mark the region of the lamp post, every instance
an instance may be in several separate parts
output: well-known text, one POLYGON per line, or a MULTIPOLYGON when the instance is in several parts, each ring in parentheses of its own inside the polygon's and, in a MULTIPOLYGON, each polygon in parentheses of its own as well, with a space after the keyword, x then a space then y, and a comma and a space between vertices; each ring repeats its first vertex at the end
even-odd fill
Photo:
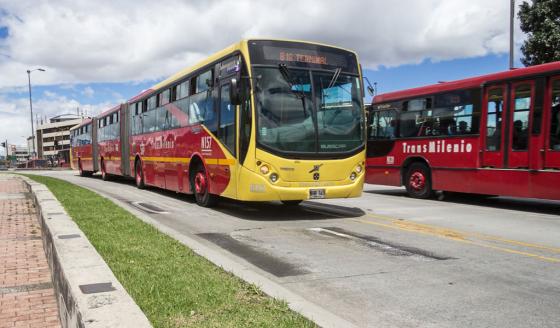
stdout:
POLYGON ((32 138, 32 140, 33 150, 32 155, 34 159, 36 151, 35 146, 35 136, 34 131, 33 116, 32 103, 31 82, 30 78, 31 72, 36 71, 46 72, 45 71, 45 69, 39 68, 31 70, 27 70, 28 77, 29 97, 30 108, 31 118, 32 138))
POLYGON ((515 0, 511 0, 510 3, 510 42, 509 47, 510 45, 509 54, 509 70, 514 69, 514 27, 515 7, 515 0))

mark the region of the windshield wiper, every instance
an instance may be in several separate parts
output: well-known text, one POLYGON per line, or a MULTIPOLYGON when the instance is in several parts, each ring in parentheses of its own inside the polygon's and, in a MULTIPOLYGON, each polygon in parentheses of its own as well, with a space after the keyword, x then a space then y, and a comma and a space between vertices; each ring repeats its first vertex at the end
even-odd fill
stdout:
POLYGON ((327 88, 328 89, 332 88, 338 79, 338 76, 339 78, 341 72, 341 68, 340 67, 335 69, 334 74, 327 88))
POLYGON ((288 84, 290 89, 290 92, 295 95, 298 99, 301 99, 302 103, 303 114, 306 119, 308 116, 306 109, 305 96, 303 89, 303 85, 301 89, 298 93, 297 86, 294 91, 294 85, 292 77, 288 68, 285 64, 280 64, 279 63, 278 68, 281 74, 284 79, 288 84))
POLYGON ((298 89, 295 85, 289 70, 285 64, 280 64, 279 63, 278 68, 281 74, 284 79, 288 84, 290 88, 291 93, 293 93, 296 97, 300 99, 304 99, 305 97, 305 93, 304 95, 303 90, 296 90, 298 89), (294 89, 295 86, 295 91, 294 89))

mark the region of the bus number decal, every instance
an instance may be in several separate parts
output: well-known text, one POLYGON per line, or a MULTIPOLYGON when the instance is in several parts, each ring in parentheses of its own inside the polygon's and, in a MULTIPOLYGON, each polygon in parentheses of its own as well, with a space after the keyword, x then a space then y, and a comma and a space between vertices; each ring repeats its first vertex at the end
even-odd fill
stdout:
POLYGON ((203 152, 207 152, 211 151, 212 147, 212 137, 210 136, 206 136, 201 138, 201 148, 203 152))

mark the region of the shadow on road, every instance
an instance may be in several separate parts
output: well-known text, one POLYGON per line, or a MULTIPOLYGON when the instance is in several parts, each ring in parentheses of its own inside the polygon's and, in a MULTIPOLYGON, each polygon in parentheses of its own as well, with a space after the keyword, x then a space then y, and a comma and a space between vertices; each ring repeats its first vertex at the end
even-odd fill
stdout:
MULTIPOLYGON (((298 206, 287 206, 279 202, 245 202, 233 200, 225 198, 221 198, 219 204, 211 210, 213 210, 245 220, 258 221, 279 221, 312 220, 322 220, 360 217, 366 214, 361 208, 333 205, 310 201, 304 201, 298 206)), ((162 189, 155 187, 146 187, 146 191, 183 201, 191 204, 195 204, 194 196, 162 189)), ((133 186, 136 184, 133 180, 119 177, 113 177, 111 181, 117 183, 127 184, 133 186)), ((124 198, 117 195, 111 195, 120 200, 126 201, 124 198)), ((97 179, 101 179, 101 175, 93 175, 92 178, 97 179)))
MULTIPOLYGON (((535 199, 531 198, 525 198, 503 197, 463 193, 445 192, 443 202, 479 206, 518 211, 533 213, 559 215, 560 213, 560 201, 535 199)), ((406 191, 401 188, 399 189, 367 190, 363 191, 365 193, 398 197, 408 197, 406 191)))

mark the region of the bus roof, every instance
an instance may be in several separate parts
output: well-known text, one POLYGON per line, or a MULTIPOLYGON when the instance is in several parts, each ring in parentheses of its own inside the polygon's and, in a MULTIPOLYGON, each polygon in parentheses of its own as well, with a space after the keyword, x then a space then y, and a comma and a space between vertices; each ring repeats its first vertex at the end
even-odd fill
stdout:
POLYGON ((69 129, 70 130, 74 130, 91 123, 93 121, 92 118, 87 118, 85 119, 80 123, 76 125, 69 129))
POLYGON ((121 104, 117 105, 109 109, 102 112, 98 115, 96 116, 98 117, 102 117, 112 112, 116 111, 120 108, 121 104))
POLYGON ((228 54, 241 49, 245 47, 249 41, 256 40, 286 41, 293 42, 297 42, 317 45, 340 49, 346 51, 351 52, 355 54, 355 52, 351 50, 331 45, 308 41, 284 39, 264 38, 251 38, 249 39, 244 39, 225 48, 213 54, 196 64, 183 69, 164 80, 158 83, 146 90, 128 100, 129 103, 136 101, 142 98, 156 90, 172 84, 183 78, 185 76, 227 55, 228 54))
POLYGON ((520 78, 526 76, 540 75, 549 72, 556 72, 560 73, 560 61, 523 68, 516 69, 485 75, 459 80, 441 83, 403 90, 382 94, 375 96, 372 103, 379 103, 429 94, 454 90, 458 89, 479 87, 484 84, 492 82, 504 81, 504 80, 520 78))

